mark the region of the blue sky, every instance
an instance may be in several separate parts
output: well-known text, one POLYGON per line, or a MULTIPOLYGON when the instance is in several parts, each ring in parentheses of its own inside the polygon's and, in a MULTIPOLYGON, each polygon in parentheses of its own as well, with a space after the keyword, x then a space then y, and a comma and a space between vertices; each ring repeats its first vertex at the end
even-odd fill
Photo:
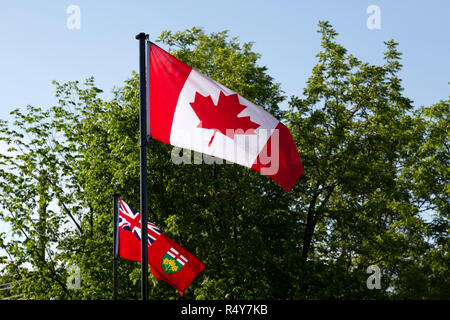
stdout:
POLYGON ((349 0, 292 1, 282 0, 230 0, 226 1, 200 0, 183 1, 179 0, 164 1, 72 0, 42 0, 38 1, 0 0, 0 119, 10 120, 9 112, 15 108, 24 108, 29 104, 46 108, 55 103, 53 81, 81 80, 94 75, 98 87, 103 89, 107 99, 113 87, 121 86, 134 70, 138 70, 138 43, 133 37, 140 32, 147 32, 153 40, 164 30, 183 30, 194 26, 203 27, 207 33, 229 30, 230 35, 239 37, 242 42, 254 42, 254 50, 262 55, 260 64, 267 66, 269 74, 281 85, 287 96, 300 95, 316 61, 315 56, 320 49, 320 38, 316 32, 318 20, 329 20, 339 34, 338 41, 359 59, 374 64, 383 63, 384 41, 395 39, 399 44, 399 50, 404 53, 402 77, 406 95, 414 101, 416 106, 429 105, 449 96, 450 56, 450 1, 442 0, 415 1, 349 0), (370 15, 365 12, 369 5, 376 5, 380 8, 381 30, 369 30, 365 23, 370 15), (71 14, 65 12, 71 4, 80 8, 80 29, 68 29, 66 23, 71 14))
POLYGON ((58 1, 42 0, 38 1, 2 0, 0 4, 0 36, 1 40, 0 61, 0 119, 9 119, 8 113, 16 107, 23 108, 28 104, 45 107, 55 103, 53 81, 81 80, 94 75, 98 87, 102 88, 108 96, 114 86, 121 86, 132 70, 138 70, 138 43, 133 37, 140 32, 147 32, 153 40, 165 29, 182 30, 196 26, 203 27, 208 33, 228 29, 231 36, 238 36, 242 42, 254 41, 254 50, 262 55, 260 64, 268 67, 268 71, 281 85, 287 96, 300 95, 315 63, 320 41, 319 36, 316 32, 318 20, 329 20, 339 33, 338 40, 352 53, 362 60, 375 64, 382 63, 384 48, 383 41, 394 39, 400 43, 399 48, 403 53, 403 70, 401 74, 406 95, 415 101, 415 105, 429 105, 449 96, 450 52, 449 34, 450 30, 450 2, 445 0, 413 1, 350 0, 292 1, 275 0, 181 1, 141 1, 83 0, 58 1), (381 30, 367 29, 366 22, 370 15, 365 12, 369 5, 376 5, 380 8, 381 30), (71 4, 80 7, 80 29, 67 29, 66 22, 70 15, 66 11, 71 4))

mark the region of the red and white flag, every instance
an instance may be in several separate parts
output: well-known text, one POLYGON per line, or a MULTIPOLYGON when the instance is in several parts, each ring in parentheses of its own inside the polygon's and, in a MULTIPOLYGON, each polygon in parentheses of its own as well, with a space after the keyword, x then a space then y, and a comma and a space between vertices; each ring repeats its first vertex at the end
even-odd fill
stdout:
POLYGON ((287 127, 263 109, 229 89, 192 68, 171 55, 153 43, 148 42, 148 62, 149 70, 147 74, 149 87, 148 110, 148 134, 155 139, 174 146, 195 151, 212 156, 256 170, 270 177, 287 191, 291 190, 303 173, 303 167, 293 139, 287 127))
MULTIPOLYGON (((168 237, 153 223, 149 222, 147 227, 148 231, 148 263, 154 277, 168 283, 178 291, 181 296, 195 278, 204 268, 202 261, 168 237)), ((141 219, 140 214, 131 208, 122 199, 119 202, 118 233, 119 235, 116 250, 118 256, 128 260, 141 261, 141 219)))

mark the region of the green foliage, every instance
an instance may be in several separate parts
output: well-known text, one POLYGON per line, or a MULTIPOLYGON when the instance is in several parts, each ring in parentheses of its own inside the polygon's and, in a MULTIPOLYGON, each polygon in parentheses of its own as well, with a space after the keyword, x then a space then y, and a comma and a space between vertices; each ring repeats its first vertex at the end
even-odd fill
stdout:
MULTIPOLYGON (((449 298, 448 264, 449 171, 448 128, 449 100, 427 108, 414 109, 410 100, 403 96, 399 76, 401 56, 394 41, 386 42, 385 65, 375 66, 360 61, 335 41, 338 33, 326 22, 319 22, 322 46, 302 97, 291 97, 289 111, 283 112, 277 107, 285 98, 279 86, 258 63, 259 55, 252 51, 252 43, 240 44, 237 38, 229 38, 227 32, 207 34, 199 27, 179 32, 164 31, 159 39, 178 58, 258 104, 287 123, 297 144, 305 169, 304 175, 291 193, 286 193, 271 180, 243 167, 227 164, 173 164, 171 160, 172 147, 151 139, 148 150, 149 218, 170 237, 201 259, 206 267, 186 292, 186 299, 326 299, 449 298), (366 288, 367 266, 377 264, 383 272, 381 291, 366 288)), ((15 123, 0 122, 0 139, 10 147, 9 153, 0 154, 0 220, 11 227, 11 236, 0 235, 0 245, 8 254, 0 262, 5 264, 0 283, 12 283, 12 287, 0 292, 0 297, 16 296, 28 299, 112 299, 112 193, 119 193, 132 207, 139 208, 139 85, 138 76, 134 73, 121 88, 114 90, 112 100, 105 101, 91 78, 81 85, 77 80, 63 84, 55 82, 58 105, 45 109, 28 106, 25 112, 14 110, 15 123), (80 268, 81 289, 68 289, 69 267, 74 265, 80 268)), ((134 261, 119 260, 119 299, 136 299, 140 298, 140 265, 134 261)), ((149 298, 154 299, 178 299, 178 294, 170 286, 150 276, 149 298)))
POLYGON ((335 41, 337 34, 327 22, 319 22, 323 50, 317 55, 318 61, 304 91, 304 98, 293 97, 290 102, 291 107, 286 117, 300 151, 305 169, 304 175, 294 191, 299 208, 298 212, 306 223, 302 242, 303 280, 297 297, 307 298, 322 297, 345 298, 400 298, 449 297, 448 291, 436 295, 426 293, 435 277, 439 278, 443 287, 448 287, 447 264, 440 265, 448 258, 448 141, 448 103, 442 102, 435 109, 436 121, 428 121, 422 116, 430 111, 413 114, 412 102, 402 95, 401 81, 398 76, 401 66, 395 41, 386 42, 385 65, 376 66, 361 62, 335 41), (420 211, 428 204, 446 215, 441 215, 441 241, 446 245, 435 252, 429 238, 436 234, 431 230, 435 221, 427 225, 420 211), (370 291, 364 288, 365 269, 372 264, 378 265, 383 272, 383 291, 370 291), (419 267, 421 260, 436 253, 438 270, 427 279, 426 273, 419 278, 410 274, 426 272, 427 266, 419 267), (331 275, 324 279, 324 273, 331 275))

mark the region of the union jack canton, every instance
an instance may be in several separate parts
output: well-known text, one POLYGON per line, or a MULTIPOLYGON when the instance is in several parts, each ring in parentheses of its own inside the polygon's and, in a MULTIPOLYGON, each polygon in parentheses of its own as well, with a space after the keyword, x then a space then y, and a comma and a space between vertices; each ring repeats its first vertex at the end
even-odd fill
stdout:
MULTIPOLYGON (((119 227, 126 231, 132 232, 136 237, 141 242, 141 219, 140 214, 126 204, 124 201, 120 200, 119 205, 119 227)), ((148 245, 151 246, 162 233, 162 231, 154 224, 149 221, 147 226, 148 232, 148 245)))

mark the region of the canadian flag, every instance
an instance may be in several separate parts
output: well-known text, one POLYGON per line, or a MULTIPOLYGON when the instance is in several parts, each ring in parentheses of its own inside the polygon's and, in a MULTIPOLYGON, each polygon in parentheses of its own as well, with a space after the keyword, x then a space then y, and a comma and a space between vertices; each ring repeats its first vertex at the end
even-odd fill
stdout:
POLYGON ((296 147, 292 137, 286 126, 262 108, 182 62, 151 42, 148 42, 148 105, 148 135, 162 142, 182 148, 192 150, 256 170, 271 178, 287 191, 291 190, 303 173, 303 167, 296 147))

